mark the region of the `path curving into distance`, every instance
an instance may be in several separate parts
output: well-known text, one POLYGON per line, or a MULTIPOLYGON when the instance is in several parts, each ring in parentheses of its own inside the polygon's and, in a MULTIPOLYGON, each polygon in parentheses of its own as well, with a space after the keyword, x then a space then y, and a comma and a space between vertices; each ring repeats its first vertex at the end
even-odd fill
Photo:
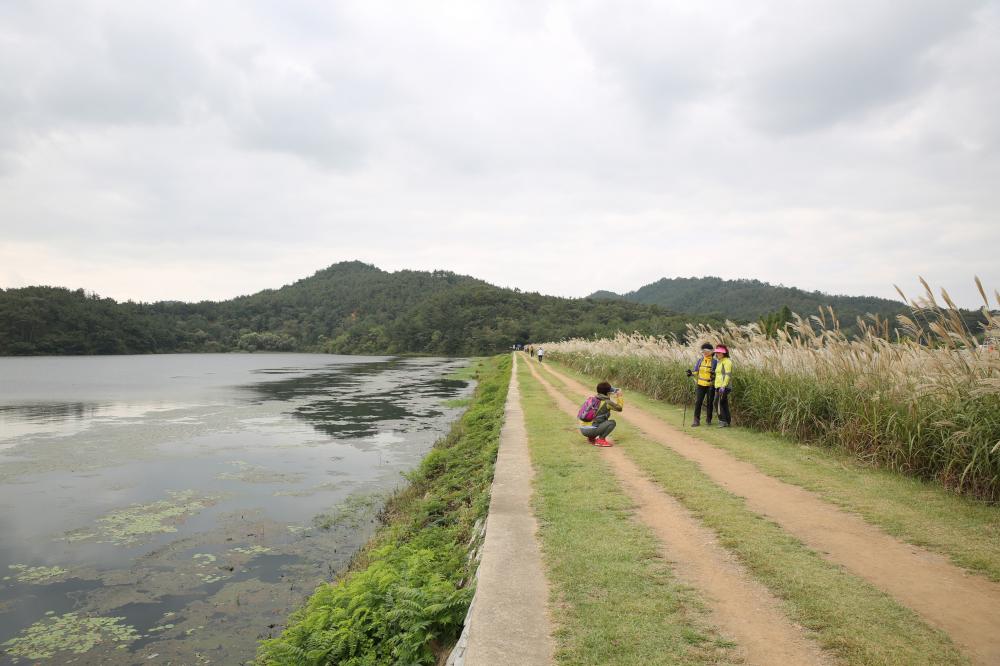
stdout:
MULTIPOLYGON (((802 488, 768 476, 751 464, 738 460, 727 452, 688 435, 661 419, 634 406, 629 406, 628 421, 649 438, 698 463, 705 474, 731 493, 744 498, 749 509, 770 519, 828 560, 844 567, 890 595, 919 614, 926 622, 946 632, 974 664, 1000 665, 1000 585, 952 564, 946 557, 904 542, 802 488)), ((547 365, 547 371, 579 394, 591 394, 589 388, 547 365)))
MULTIPOLYGON (((780 664, 812 665, 829 664, 833 661, 807 635, 806 630, 791 621, 783 611, 781 601, 763 585, 751 578, 742 565, 718 541, 714 533, 702 525, 687 509, 657 486, 618 448, 599 449, 628 497, 636 504, 636 517, 651 530, 661 544, 662 553, 671 563, 678 578, 702 592, 714 623, 728 637, 735 640, 746 664, 765 666, 780 664)), ((578 407, 541 376, 533 365, 528 363, 531 373, 564 412, 575 416, 578 407)))
POLYGON ((477 576, 478 582, 468 624, 468 645, 463 661, 469 666, 488 666, 507 663, 528 666, 542 666, 552 663, 554 650, 549 619, 547 613, 548 591, 537 534, 538 525, 530 505, 534 473, 530 457, 517 377, 517 357, 515 353, 496 463, 486 527, 484 549, 477 576))

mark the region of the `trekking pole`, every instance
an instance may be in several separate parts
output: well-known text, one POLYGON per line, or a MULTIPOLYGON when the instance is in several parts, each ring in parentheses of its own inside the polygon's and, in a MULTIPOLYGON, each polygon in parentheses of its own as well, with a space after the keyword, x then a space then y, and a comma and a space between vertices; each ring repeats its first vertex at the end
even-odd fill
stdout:
POLYGON ((691 395, 690 391, 685 391, 686 395, 686 398, 684 402, 684 408, 682 418, 682 429, 687 422, 686 418, 686 414, 690 400, 691 395))

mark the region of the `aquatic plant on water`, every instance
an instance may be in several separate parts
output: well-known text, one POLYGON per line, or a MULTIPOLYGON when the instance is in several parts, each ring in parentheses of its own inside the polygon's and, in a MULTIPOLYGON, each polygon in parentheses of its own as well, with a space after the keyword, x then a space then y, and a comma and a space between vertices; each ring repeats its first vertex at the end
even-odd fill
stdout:
POLYGON ((24 564, 12 564, 8 568, 18 573, 9 576, 5 576, 4 581, 14 577, 20 582, 24 583, 41 584, 51 582, 65 576, 68 572, 68 570, 58 566, 47 567, 43 566, 32 567, 24 564))
POLYGON ((83 616, 76 613, 68 613, 60 616, 50 616, 36 622, 21 632, 19 636, 4 642, 3 646, 16 664, 21 658, 33 660, 50 658, 61 653, 85 654, 96 646, 105 643, 118 643, 122 649, 140 636, 133 626, 123 624, 124 617, 93 617, 83 616))
POLYGON ((177 532, 177 526, 187 518, 215 504, 220 498, 216 496, 200 496, 193 490, 169 491, 170 499, 144 504, 137 504, 108 514, 97 520, 95 528, 75 530, 66 534, 64 539, 68 541, 94 540, 99 543, 112 543, 125 546, 135 545, 151 535, 177 532))

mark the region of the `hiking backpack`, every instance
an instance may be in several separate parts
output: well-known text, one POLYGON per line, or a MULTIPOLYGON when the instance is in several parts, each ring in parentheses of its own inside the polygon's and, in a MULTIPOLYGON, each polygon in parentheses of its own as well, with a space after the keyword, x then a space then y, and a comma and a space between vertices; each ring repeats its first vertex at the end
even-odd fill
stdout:
POLYGON ((591 396, 583 403, 578 412, 578 420, 589 423, 593 421, 596 417, 601 404, 600 399, 596 396, 591 396))

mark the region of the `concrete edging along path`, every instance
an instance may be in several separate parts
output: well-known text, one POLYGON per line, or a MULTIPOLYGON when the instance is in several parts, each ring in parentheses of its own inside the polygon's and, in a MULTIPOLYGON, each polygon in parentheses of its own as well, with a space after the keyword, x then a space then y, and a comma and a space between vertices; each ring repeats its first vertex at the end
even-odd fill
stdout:
MULTIPOLYGON (((844 567, 887 593, 916 612, 930 624, 944 631, 975 664, 1000 664, 1000 585, 952 564, 947 558, 892 537, 858 516, 839 508, 807 490, 766 475, 752 464, 740 461, 727 452, 684 433, 657 417, 631 405, 628 420, 649 438, 698 463, 705 474, 728 491, 744 498, 749 509, 770 519, 828 560, 844 567)), ((546 370, 573 389, 584 393, 589 390, 577 381, 547 366, 546 370)))
MULTIPOLYGON (((637 506, 636 517, 653 531, 678 577, 706 595, 714 623, 730 638, 734 639, 746 663, 767 666, 775 664, 830 664, 833 660, 810 640, 805 629, 791 621, 783 611, 779 600, 765 586, 751 578, 735 557, 719 544, 715 534, 700 523, 687 509, 657 486, 618 448, 598 450, 605 456, 625 493, 637 506)), ((577 407, 558 391, 529 364, 529 370, 563 411, 575 415, 577 407)))
POLYGON ((531 463, 517 377, 517 357, 515 353, 487 520, 483 555, 478 571, 478 584, 468 623, 468 646, 463 659, 468 666, 491 666, 508 663, 529 666, 552 663, 554 650, 549 619, 547 614, 548 584, 545 578, 540 548, 536 537, 538 526, 530 505, 534 472, 531 463))

